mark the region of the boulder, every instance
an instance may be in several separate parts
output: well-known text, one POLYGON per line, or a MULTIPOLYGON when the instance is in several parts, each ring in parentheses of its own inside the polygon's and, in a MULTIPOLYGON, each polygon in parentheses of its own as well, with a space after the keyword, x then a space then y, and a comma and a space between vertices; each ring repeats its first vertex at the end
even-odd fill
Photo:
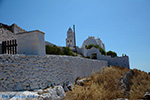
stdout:
POLYGON ((40 89, 36 91, 38 92, 34 92, 26 91, 13 93, 13 94, 10 99, 11 100, 58 100, 63 99, 66 95, 62 86, 53 86, 55 87, 51 87, 44 90, 40 89))
POLYGON ((42 94, 38 97, 45 100, 56 100, 63 99, 66 95, 64 90, 62 86, 56 86, 48 88, 43 91, 43 94, 42 94))
POLYGON ((123 98, 120 98, 116 99, 113 100, 128 100, 130 99, 123 98))
POLYGON ((70 91, 65 84, 63 87, 65 92, 66 92, 70 91))
POLYGON ((56 86, 55 88, 57 95, 61 97, 62 98, 64 98, 66 95, 62 86, 56 86))
POLYGON ((144 98, 150 100, 150 92, 146 92, 144 96, 144 98))
POLYGON ((71 82, 67 81, 65 85, 71 92, 74 88, 74 86, 71 82))
POLYGON ((76 82, 77 85, 84 86, 85 81, 87 81, 87 79, 85 78, 81 78, 83 79, 78 79, 76 82))
POLYGON ((49 93, 43 93, 40 97, 39 99, 42 100, 53 100, 52 97, 53 96, 49 93))
POLYGON ((63 87, 65 92, 72 91, 74 89, 74 85, 70 82, 68 81, 64 83, 63 82, 63 87))
POLYGON ((40 95, 44 92, 42 91, 44 90, 40 89, 36 91, 38 92, 37 93, 40 95))

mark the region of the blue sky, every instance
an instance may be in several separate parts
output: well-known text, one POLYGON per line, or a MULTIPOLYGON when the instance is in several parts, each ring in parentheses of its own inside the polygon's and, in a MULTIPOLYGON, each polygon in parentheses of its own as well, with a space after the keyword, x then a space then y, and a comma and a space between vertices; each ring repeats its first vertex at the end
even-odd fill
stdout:
POLYGON ((111 50, 117 52, 118 56, 120 56, 123 54, 128 54, 130 62, 130 66, 132 69, 135 68, 146 71, 146 72, 150 72, 150 0, 0 0, 0 22, 6 24, 10 25, 15 23, 19 26, 28 31, 33 30, 40 30, 45 32, 45 40, 60 46, 65 46, 65 39, 67 36, 66 31, 67 33, 68 28, 75 24, 76 26, 76 37, 77 45, 80 47, 85 39, 89 36, 93 36, 98 37, 103 41, 105 45, 106 51, 111 50))

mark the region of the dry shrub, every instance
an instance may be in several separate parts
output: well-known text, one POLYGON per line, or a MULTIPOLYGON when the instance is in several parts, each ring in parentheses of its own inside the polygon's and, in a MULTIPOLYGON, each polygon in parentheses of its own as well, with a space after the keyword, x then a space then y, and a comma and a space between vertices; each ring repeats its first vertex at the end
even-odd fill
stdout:
POLYGON ((130 99, 133 100, 138 99, 143 97, 146 91, 150 91, 150 75, 145 72, 139 71, 141 70, 134 69, 133 70, 135 74, 131 80, 132 84, 130 87, 130 99))
MULTIPOLYGON (((91 80, 87 82, 86 82, 84 86, 81 86, 75 85, 75 89, 73 91, 67 92, 67 96, 66 96, 65 100, 112 100, 118 98, 125 98, 124 93, 121 89, 120 79, 123 78, 124 74, 129 71, 129 69, 121 67, 107 67, 109 68, 104 68, 102 72, 99 72, 95 74, 93 73, 89 79, 91 80)), ((131 100, 135 100, 138 98, 144 97, 143 96, 146 91, 146 90, 150 90, 150 75, 147 74, 147 73, 139 71, 139 70, 134 69, 133 72, 134 70, 135 75, 131 78, 130 87, 131 88, 129 92, 131 100)))
POLYGON ((115 98, 119 98, 123 97, 123 93, 120 88, 119 84, 120 82, 120 78, 123 77, 124 73, 127 72, 128 69, 121 69, 117 67, 111 67, 107 68, 104 68, 102 72, 99 72, 95 74, 93 73, 90 78, 90 81, 84 84, 86 85, 82 87, 83 86, 78 86, 76 85, 74 90, 72 92, 68 93, 67 92, 67 97, 64 99, 68 100, 72 99, 70 100, 111 100, 115 98))

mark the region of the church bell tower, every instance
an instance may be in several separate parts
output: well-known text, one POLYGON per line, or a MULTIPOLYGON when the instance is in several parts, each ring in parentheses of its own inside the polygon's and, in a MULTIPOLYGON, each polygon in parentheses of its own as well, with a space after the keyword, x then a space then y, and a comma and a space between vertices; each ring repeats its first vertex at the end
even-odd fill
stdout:
POLYGON ((68 29, 67 34, 66 43, 66 47, 75 48, 76 51, 76 46, 75 33, 75 25, 73 25, 73 31, 71 27, 68 29))

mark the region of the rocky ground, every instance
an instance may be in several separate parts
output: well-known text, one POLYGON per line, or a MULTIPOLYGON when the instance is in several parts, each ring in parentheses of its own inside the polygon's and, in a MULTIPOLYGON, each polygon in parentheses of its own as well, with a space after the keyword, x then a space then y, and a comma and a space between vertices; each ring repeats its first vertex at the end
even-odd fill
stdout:
POLYGON ((32 91, 26 91, 10 92, 0 92, 0 100, 61 100, 65 98, 66 97, 66 93, 64 92, 72 91, 74 87, 74 85, 72 83, 68 82, 65 83, 61 85, 63 86, 59 85, 56 85, 55 87, 54 83, 51 87, 45 89, 41 89, 32 91))

